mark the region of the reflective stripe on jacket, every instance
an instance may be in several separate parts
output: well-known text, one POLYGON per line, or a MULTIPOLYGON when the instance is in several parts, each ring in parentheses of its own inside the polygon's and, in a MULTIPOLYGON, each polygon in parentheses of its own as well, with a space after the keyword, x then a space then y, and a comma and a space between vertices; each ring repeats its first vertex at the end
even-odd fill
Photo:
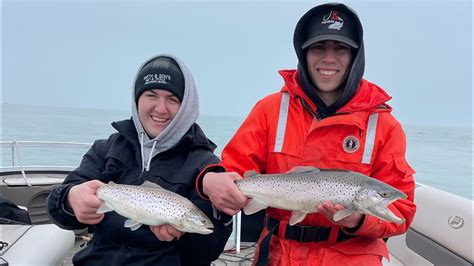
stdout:
MULTIPOLYGON (((406 232, 413 218, 416 208, 413 202, 415 185, 413 177, 414 171, 405 160, 406 138, 400 123, 390 114, 392 108, 385 103, 392 98, 379 87, 363 79, 358 90, 352 99, 335 114, 324 119, 318 119, 315 114, 316 107, 303 92, 299 84, 297 71, 293 70, 279 71, 286 83, 280 92, 267 96, 258 102, 222 153, 222 165, 229 171, 234 171, 241 174, 251 169, 261 173, 283 173, 296 166, 307 165, 323 168, 336 168, 356 171, 380 180, 408 194, 408 199, 397 201, 388 207, 398 216, 406 219, 406 223, 400 225, 383 221, 367 214, 361 226, 354 234, 360 236, 340 243, 300 243, 273 237, 270 249, 270 264, 285 261, 285 257, 299 257, 305 260, 305 256, 301 257, 293 252, 300 247, 317 245, 319 249, 326 247, 337 250, 337 254, 346 254, 351 256, 369 254, 388 257, 387 249, 382 239, 406 232)), ((333 226, 326 218, 319 214, 309 214, 300 225, 333 226)), ((268 208, 266 213, 276 219, 288 222, 290 215, 290 211, 268 208)))

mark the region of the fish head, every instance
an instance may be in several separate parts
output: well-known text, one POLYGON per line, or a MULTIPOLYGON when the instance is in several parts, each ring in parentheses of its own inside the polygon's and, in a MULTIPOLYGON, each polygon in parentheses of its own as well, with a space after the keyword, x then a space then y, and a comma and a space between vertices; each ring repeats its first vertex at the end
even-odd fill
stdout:
POLYGON ((408 195, 384 183, 377 180, 372 180, 365 183, 357 193, 354 199, 354 203, 361 212, 371 215, 383 220, 400 224, 404 223, 406 219, 400 218, 386 207, 398 199, 406 199, 408 195))
POLYGON ((211 234, 213 231, 214 226, 212 222, 203 212, 198 209, 188 212, 184 217, 184 221, 182 221, 182 229, 179 230, 192 233, 205 234, 211 234))

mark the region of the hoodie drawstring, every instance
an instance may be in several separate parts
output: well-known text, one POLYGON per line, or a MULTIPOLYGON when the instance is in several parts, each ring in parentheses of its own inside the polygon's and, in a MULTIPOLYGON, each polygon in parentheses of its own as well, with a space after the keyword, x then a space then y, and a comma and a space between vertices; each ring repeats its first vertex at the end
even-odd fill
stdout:
POLYGON ((144 153, 144 143, 143 145, 144 139, 144 132, 141 132, 141 139, 140 143, 141 147, 140 148, 141 152, 142 164, 142 173, 145 169, 145 165, 144 160, 145 162, 144 153))
POLYGON ((145 165, 144 145, 144 132, 141 132, 141 139, 140 143, 141 147, 142 167, 142 172, 145 171, 149 171, 150 166, 153 155, 153 152, 155 148, 157 141, 157 140, 154 141, 149 155, 148 161, 145 165))
POLYGON ((147 171, 149 170, 151 162, 153 156, 153 152, 155 148, 157 142, 156 139, 153 143, 150 153, 150 154, 147 165, 145 169, 147 171))

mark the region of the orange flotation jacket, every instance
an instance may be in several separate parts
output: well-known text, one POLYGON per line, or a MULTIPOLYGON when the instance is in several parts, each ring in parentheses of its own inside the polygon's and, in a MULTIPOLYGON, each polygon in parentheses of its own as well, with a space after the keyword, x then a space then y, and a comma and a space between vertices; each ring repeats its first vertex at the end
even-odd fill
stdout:
MULTIPOLYGON (((371 255, 380 264, 381 257, 388 257, 388 252, 383 239, 406 232, 414 216, 416 208, 413 202, 415 185, 413 177, 414 171, 405 160, 406 138, 400 123, 391 115, 391 107, 385 103, 391 98, 383 89, 365 80, 361 81, 359 88, 351 100, 333 115, 323 119, 318 119, 312 110, 316 108, 303 91, 299 83, 297 70, 279 71, 286 83, 280 92, 268 96, 259 101, 223 151, 221 164, 228 171, 234 171, 243 174, 246 170, 253 169, 260 173, 283 173, 297 166, 308 165, 320 168, 345 169, 359 172, 380 180, 406 193, 409 198, 395 202, 388 208, 398 216, 407 219, 404 224, 395 224, 367 215, 358 230, 350 234, 338 226, 333 225, 324 217, 318 213, 308 215, 299 225, 319 226, 330 229, 326 240, 302 242, 285 239, 285 229, 291 214, 290 211, 268 208, 267 215, 272 219, 279 221, 278 233, 271 239, 269 261, 271 265, 322 265, 330 265, 334 263, 338 265, 363 263, 369 265, 373 263, 367 255, 371 255), (338 242, 338 235, 343 233, 355 236, 338 242)), ((266 235, 268 229, 264 229, 261 238, 266 235)))

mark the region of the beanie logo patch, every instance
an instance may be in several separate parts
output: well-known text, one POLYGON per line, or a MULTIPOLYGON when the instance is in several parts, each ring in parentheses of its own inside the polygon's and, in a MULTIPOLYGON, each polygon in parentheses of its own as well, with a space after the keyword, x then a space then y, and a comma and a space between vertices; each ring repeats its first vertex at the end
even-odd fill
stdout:
POLYGON ((329 13, 324 16, 322 21, 321 24, 329 24, 328 27, 328 29, 332 29, 339 30, 343 27, 344 23, 344 21, 341 17, 337 15, 337 11, 330 11, 329 13))
POLYGON ((171 80, 171 76, 166 74, 148 74, 143 77, 144 83, 144 85, 155 83, 162 84, 169 84, 169 83, 171 80))

